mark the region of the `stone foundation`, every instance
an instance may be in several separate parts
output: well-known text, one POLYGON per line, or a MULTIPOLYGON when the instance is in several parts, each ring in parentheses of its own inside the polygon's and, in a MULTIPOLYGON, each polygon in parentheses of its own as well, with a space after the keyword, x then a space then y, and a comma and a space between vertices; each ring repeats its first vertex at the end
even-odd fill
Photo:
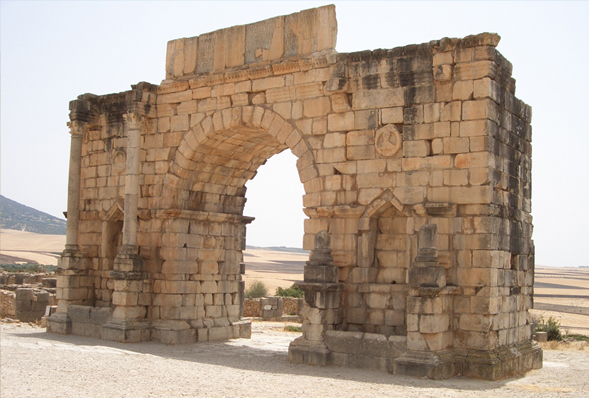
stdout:
POLYGON ((134 322, 118 321, 113 318, 113 311, 109 308, 98 308, 89 306, 69 305, 66 318, 58 314, 48 318, 47 331, 62 334, 70 334, 114 341, 134 343, 144 341, 156 341, 166 344, 185 344, 199 342, 224 340, 236 338, 251 338, 251 321, 240 321, 224 326, 217 326, 205 323, 202 327, 196 328, 184 321, 134 322))

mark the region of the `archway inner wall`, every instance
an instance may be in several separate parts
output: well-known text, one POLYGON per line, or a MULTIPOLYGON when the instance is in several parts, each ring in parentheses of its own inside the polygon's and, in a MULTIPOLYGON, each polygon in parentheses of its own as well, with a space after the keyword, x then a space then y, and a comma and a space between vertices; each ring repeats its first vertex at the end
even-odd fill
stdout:
POLYGON ((170 344, 248 336, 248 325, 240 320, 242 256, 248 219, 243 215, 245 184, 267 158, 287 148, 298 157, 297 166, 305 191, 303 205, 306 215, 303 248, 313 250, 315 235, 324 230, 330 235, 330 248, 339 287, 327 319, 318 307, 307 306, 303 339, 290 352, 294 362, 372 366, 388 371, 442 377, 461 374, 492 379, 540 366, 542 353, 532 346, 527 311, 532 305, 534 256, 531 235, 531 108, 516 98, 510 63, 495 49, 500 38, 492 33, 390 49, 346 54, 335 53, 335 11, 331 6, 168 43, 166 78, 159 86, 141 83, 124 93, 101 96, 86 94, 71 103, 72 138, 81 137, 79 162, 80 178, 77 227, 67 235, 75 237, 64 254, 58 284, 59 312, 49 323, 49 330, 124 341, 159 340, 170 344), (116 242, 125 260, 113 260, 111 252, 120 230, 121 212, 130 211, 134 194, 128 181, 137 183, 137 218, 136 245, 116 242), (419 262, 419 230, 429 224, 436 224, 435 257, 419 262), (433 286, 415 270, 430 266, 438 277, 433 286), (349 340, 361 342, 348 352, 342 343, 349 340), (139 146, 129 143, 138 130, 139 146), (378 350, 368 340, 384 345, 378 350))

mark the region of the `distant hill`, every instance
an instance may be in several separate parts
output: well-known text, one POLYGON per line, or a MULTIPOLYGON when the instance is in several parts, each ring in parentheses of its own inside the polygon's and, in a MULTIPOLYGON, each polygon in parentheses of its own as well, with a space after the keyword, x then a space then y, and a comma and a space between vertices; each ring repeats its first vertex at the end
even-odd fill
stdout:
POLYGON ((0 228, 5 229, 10 229, 41 234, 62 235, 66 235, 66 221, 21 204, 0 195, 0 228))

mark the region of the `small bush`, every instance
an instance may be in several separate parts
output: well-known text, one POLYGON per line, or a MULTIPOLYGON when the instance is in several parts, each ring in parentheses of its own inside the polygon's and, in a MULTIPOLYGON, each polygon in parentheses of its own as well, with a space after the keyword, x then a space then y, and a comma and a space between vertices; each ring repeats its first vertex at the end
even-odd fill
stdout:
POLYGON ((535 332, 547 332, 547 337, 549 341, 562 341, 562 335, 560 329, 560 322, 553 317, 549 317, 550 318, 546 321, 541 317, 535 328, 535 332))
POLYGON ((245 290, 245 298, 260 298, 268 296, 268 290, 264 283, 260 281, 254 281, 250 287, 245 290))
POLYGON ((295 283, 290 287, 285 289, 280 287, 277 288, 276 291, 275 295, 277 296, 284 297, 288 297, 301 298, 304 296, 304 292, 300 289, 296 283, 295 283))
POLYGON ((54 272, 57 266, 43 265, 36 263, 15 263, 11 264, 4 264, 0 265, 1 269, 7 272, 16 273, 37 273, 40 267, 44 267, 47 272, 54 272))
POLYGON ((302 333, 302 327, 300 326, 296 326, 288 325, 284 327, 284 331, 287 332, 295 332, 302 333))
POLYGON ((568 334, 567 337, 572 338, 576 341, 580 341, 589 342, 589 336, 587 336, 579 334, 568 334))

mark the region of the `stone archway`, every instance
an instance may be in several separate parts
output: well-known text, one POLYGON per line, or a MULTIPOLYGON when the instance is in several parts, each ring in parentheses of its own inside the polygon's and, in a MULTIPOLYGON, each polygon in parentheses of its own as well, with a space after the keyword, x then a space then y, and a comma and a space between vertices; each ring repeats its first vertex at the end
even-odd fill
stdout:
POLYGON ((496 50, 500 36, 486 33, 461 39, 445 39, 393 49, 341 54, 335 51, 337 25, 333 5, 167 43, 166 78, 159 86, 143 82, 122 93, 99 96, 86 93, 70 103, 71 140, 67 243, 60 264, 57 311, 48 321, 48 330, 126 342, 154 340, 172 344, 249 337, 250 323, 240 320, 243 289, 240 276, 246 226, 252 219, 243 215, 245 184, 267 158, 287 148, 298 158, 297 167, 304 190, 305 233, 302 248, 313 251, 305 271, 305 305, 303 337, 292 344, 289 353, 292 362, 323 365, 333 364, 373 368, 396 373, 442 378, 457 374, 493 379, 541 367, 542 351, 531 342, 531 328, 526 316, 532 302, 534 257, 531 236, 531 169, 515 167, 531 161, 531 108, 516 98, 510 63, 496 50))

